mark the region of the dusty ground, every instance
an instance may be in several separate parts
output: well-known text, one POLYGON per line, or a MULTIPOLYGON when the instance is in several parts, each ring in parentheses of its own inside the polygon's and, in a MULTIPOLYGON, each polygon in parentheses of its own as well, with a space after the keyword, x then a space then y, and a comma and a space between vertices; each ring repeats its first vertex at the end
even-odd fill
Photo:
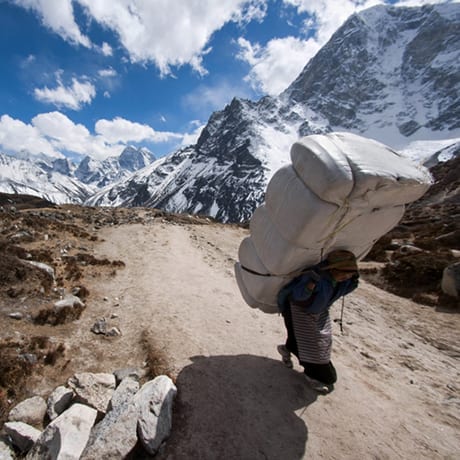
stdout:
MULTIPOLYGON (((455 459, 460 457, 459 342, 460 315, 454 310, 423 306, 385 292, 365 282, 346 300, 343 335, 336 324, 333 358, 340 378, 332 394, 319 396, 304 384, 300 367, 290 370, 281 365, 275 346, 285 340, 281 316, 266 314, 248 307, 241 298, 233 274, 233 268, 239 244, 246 233, 244 229, 216 224, 202 225, 168 222, 158 216, 135 223, 106 226, 98 230, 98 241, 88 241, 87 248, 97 259, 121 260, 126 264, 113 273, 104 269, 88 273, 84 282, 90 293, 86 309, 78 320, 58 326, 39 326, 2 316, 3 332, 10 336, 34 332, 66 346, 65 356, 29 380, 27 390, 45 396, 75 372, 90 371, 112 371, 119 368, 146 366, 150 356, 160 357, 159 368, 175 379, 178 388, 172 436, 158 458, 162 459, 357 459, 455 459), (89 328, 102 316, 123 332, 120 337, 109 338, 93 334, 89 328)), ((331 313, 334 319, 340 315, 340 306, 336 305, 331 313)))

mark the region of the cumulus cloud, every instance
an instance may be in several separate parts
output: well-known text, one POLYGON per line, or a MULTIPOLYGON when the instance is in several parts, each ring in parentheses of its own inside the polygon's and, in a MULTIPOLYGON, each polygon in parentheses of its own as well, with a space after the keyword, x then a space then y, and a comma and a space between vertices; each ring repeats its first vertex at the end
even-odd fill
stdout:
POLYGON ((75 123, 65 115, 57 111, 39 114, 32 119, 30 125, 20 120, 14 119, 8 115, 3 115, 0 119, 0 147, 4 150, 10 152, 17 152, 24 150, 37 155, 43 153, 50 156, 59 157, 68 152, 91 156, 97 159, 101 160, 110 156, 115 156, 121 153, 126 144, 145 141, 156 143, 167 142, 173 140, 181 141, 184 135, 176 133, 156 131, 148 125, 133 122, 120 118, 112 120, 99 120, 95 125, 94 133, 90 132, 84 125, 75 123))
POLYGON ((43 88, 36 88, 34 91, 34 96, 39 101, 52 104, 58 107, 64 107, 76 110, 80 110, 84 104, 89 104, 96 95, 96 91, 95 86, 84 77, 80 82, 77 78, 72 78, 72 82, 70 86, 64 86, 58 74, 57 81, 57 87, 51 89, 47 87, 43 88))
MULTIPOLYGON (((202 0, 193 2, 188 0, 177 0, 170 2, 163 0, 84 0, 73 0, 80 4, 89 18, 115 33, 128 54, 131 62, 140 63, 154 63, 163 75, 169 74, 173 66, 191 65, 200 74, 207 73, 202 64, 203 57, 209 50, 208 43, 213 33, 231 21, 241 23, 262 19, 265 15, 267 0, 202 0)), ((89 39, 81 33, 75 21, 71 0, 59 0, 59 8, 56 8, 56 0, 13 0, 17 5, 33 10, 38 13, 44 24, 69 42, 90 46, 89 39)), ((104 55, 112 55, 112 49, 106 42, 99 48, 104 55)))
POLYGON ((12 0, 15 4, 24 8, 32 10, 38 14, 44 25, 59 35, 65 40, 71 43, 87 47, 91 46, 89 38, 82 34, 75 20, 73 11, 72 0, 59 0, 58 8, 55 0, 12 0))
POLYGON ((95 129, 96 133, 102 136, 108 143, 127 142, 139 142, 144 141, 161 142, 165 142, 174 138, 180 138, 180 135, 168 132, 160 132, 156 131, 151 127, 147 125, 133 122, 119 117, 114 118, 116 119, 110 120, 102 119, 96 122, 95 129))
POLYGON ((285 89, 298 75, 307 62, 309 56, 314 55, 319 49, 318 43, 312 39, 304 41, 294 37, 288 37, 283 39, 273 39, 264 47, 258 44, 251 44, 248 40, 241 38, 237 41, 240 47, 239 58, 249 63, 251 67, 251 69, 246 79, 255 90, 265 94, 276 95, 285 89))
POLYGON ((0 145, 5 151, 19 152, 23 150, 27 151, 33 154, 38 154, 42 153, 54 157, 60 157, 62 156, 58 150, 45 138, 37 127, 25 123, 20 120, 14 119, 8 115, 1 115, 0 122, 0 145))

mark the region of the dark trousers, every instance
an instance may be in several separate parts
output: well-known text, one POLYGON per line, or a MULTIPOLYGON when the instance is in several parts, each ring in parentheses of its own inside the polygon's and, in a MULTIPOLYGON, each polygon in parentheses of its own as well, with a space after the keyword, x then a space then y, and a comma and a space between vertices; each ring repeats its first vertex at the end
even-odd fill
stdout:
POLYGON ((300 365, 304 367, 304 374, 327 385, 333 385, 337 380, 337 373, 331 361, 326 364, 308 363, 310 362, 300 361, 299 356, 297 342, 294 331, 292 319, 290 304, 283 312, 284 321, 287 332, 287 337, 285 345, 288 350, 296 356, 299 360, 300 365))

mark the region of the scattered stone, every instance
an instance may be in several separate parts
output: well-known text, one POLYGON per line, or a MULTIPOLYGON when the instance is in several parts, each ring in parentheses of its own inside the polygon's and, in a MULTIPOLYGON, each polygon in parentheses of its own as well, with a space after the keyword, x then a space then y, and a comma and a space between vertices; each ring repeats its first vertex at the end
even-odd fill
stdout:
POLYGON ((121 331, 116 327, 112 327, 106 332, 106 336, 119 336, 121 335, 121 331))
POLYGON ((130 377, 135 378, 133 379, 139 380, 144 377, 146 376, 146 371, 141 369, 131 367, 129 368, 118 369, 113 372, 116 380, 116 385, 119 385, 125 378, 130 377))
POLYGON ((70 378, 68 383, 75 393, 77 401, 90 406, 98 410, 100 413, 105 414, 114 391, 115 387, 115 377, 113 374, 103 373, 93 374, 95 373, 79 373, 70 378))
POLYGON ((37 426, 41 426, 43 422, 46 412, 46 401, 42 397, 38 396, 34 396, 23 401, 18 404, 10 411, 8 416, 8 420, 12 422, 22 422, 30 425, 37 426))
POLYGON ((41 435, 41 431, 25 423, 21 422, 6 422, 3 427, 6 434, 11 438, 12 444, 24 453, 29 451, 40 436, 41 435))
POLYGON ((20 312, 13 312, 8 314, 8 317, 13 319, 20 320, 23 318, 23 314, 20 312))
POLYGON ((172 407, 174 398, 177 392, 177 388, 169 377, 161 375, 143 385, 135 397, 136 403, 139 407, 138 433, 139 439, 147 452, 153 455, 157 452, 164 440, 169 437, 172 425, 172 407))
POLYGON ((451 296, 456 298, 460 297, 460 263, 455 263, 448 266, 444 269, 442 278, 441 287, 444 293, 451 296))
POLYGON ((23 359, 25 361, 33 365, 35 365, 38 361, 37 355, 33 353, 24 353, 19 355, 19 357, 23 359))
POLYGON ((105 318, 101 318, 97 320, 91 328, 91 332, 95 333, 96 334, 101 334, 105 335, 107 332, 107 323, 105 318))
POLYGON ((74 404, 70 408, 49 424, 37 440, 33 447, 27 455, 26 460, 60 459, 71 460, 78 460, 80 457, 89 439, 90 433, 96 419, 97 411, 90 407, 80 404, 74 404))
POLYGON ((83 307, 85 306, 83 302, 82 302, 80 298, 72 294, 68 294, 63 299, 56 302, 55 301, 54 307, 57 309, 61 309, 67 307, 83 307))
POLYGON ((44 263, 40 262, 25 260, 21 260, 25 263, 33 266, 41 270, 46 272, 54 281, 55 278, 55 274, 54 269, 50 266, 44 263))
POLYGON ((47 403, 47 413, 51 421, 56 418, 68 408, 73 400, 74 394, 72 390, 63 386, 59 386, 52 392, 48 398, 47 403))

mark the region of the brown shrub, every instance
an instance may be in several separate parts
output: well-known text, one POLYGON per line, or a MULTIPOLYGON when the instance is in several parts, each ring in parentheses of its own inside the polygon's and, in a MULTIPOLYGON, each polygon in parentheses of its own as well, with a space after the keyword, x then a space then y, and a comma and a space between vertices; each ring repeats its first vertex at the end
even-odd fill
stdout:
POLYGON ((71 322, 76 320, 80 318, 85 306, 76 305, 74 306, 67 306, 59 308, 46 308, 42 309, 33 317, 33 321, 35 324, 42 325, 48 324, 54 326, 71 322))

